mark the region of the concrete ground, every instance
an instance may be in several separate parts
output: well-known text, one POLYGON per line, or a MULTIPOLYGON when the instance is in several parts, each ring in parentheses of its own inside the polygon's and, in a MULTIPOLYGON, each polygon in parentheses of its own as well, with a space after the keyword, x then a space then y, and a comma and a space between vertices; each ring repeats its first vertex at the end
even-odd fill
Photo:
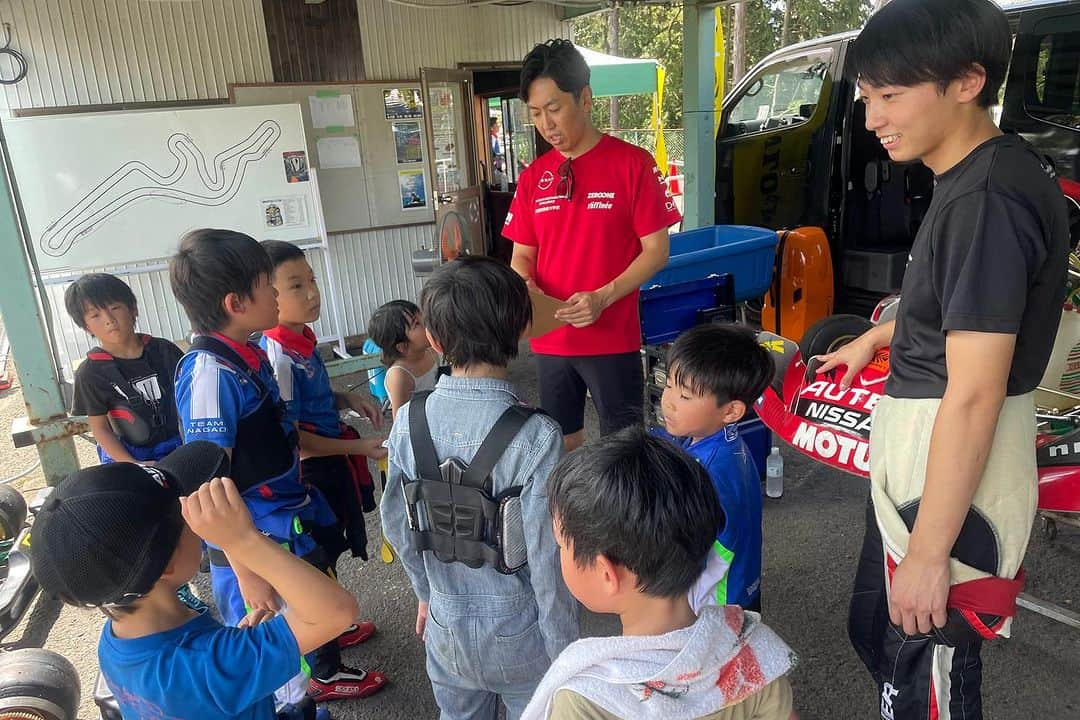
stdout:
MULTIPOLYGON (((763 577, 764 617, 798 653, 801 661, 792 676, 797 710, 805 720, 878 717, 876 692, 846 640, 845 618, 850 587, 862 536, 866 482, 817 465, 785 448, 786 486, 782 500, 765 500, 763 577)), ((423 646, 414 636, 415 599, 399 563, 384 565, 378 558, 379 530, 377 512, 368 517, 372 561, 341 561, 341 581, 358 595, 365 616, 378 624, 379 633, 364 645, 346 652, 347 663, 384 670, 392 681, 385 691, 369 700, 336 703, 332 710, 338 719, 425 720, 438 716, 425 673, 423 646)), ((984 697, 987 719, 1065 720, 1080 717, 1080 633, 1021 609, 1013 626, 1013 639, 984 648, 984 697)), ((91 696, 97 666, 95 649, 103 618, 94 611, 63 607, 41 596, 22 624, 6 640, 5 647, 43 646, 65 655, 79 669, 83 686, 82 720, 97 719, 91 696)), ((1026 561, 1029 593, 1080 610, 1080 530, 1063 528, 1053 544, 1038 533, 1032 537, 1026 561)), ((34 450, 14 450, 6 431, 0 439, 0 475, 9 476, 27 467, 35 460, 34 450)), ((527 355, 512 365, 511 374, 526 401, 536 401, 535 381, 527 355)), ((24 413, 18 388, 0 393, 0 426, 6 430, 15 416, 24 413)), ((582 631, 591 636, 618 632, 615 618, 589 615, 582 631)), ((17 482, 27 491, 43 484, 39 472, 17 482)), ((90 443, 76 440, 84 463, 94 462, 90 443)), ((590 405, 586 430, 596 434, 596 418, 590 405)), ((208 597, 206 575, 196 581, 198 593, 208 597)))

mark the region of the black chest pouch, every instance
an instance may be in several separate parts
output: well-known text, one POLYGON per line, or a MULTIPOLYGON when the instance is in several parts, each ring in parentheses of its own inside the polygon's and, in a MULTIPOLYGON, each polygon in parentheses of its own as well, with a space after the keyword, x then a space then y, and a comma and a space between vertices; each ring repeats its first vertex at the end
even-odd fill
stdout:
POLYGON ((426 401, 430 391, 413 395, 409 414, 410 434, 417 470, 417 479, 402 484, 412 539, 420 551, 431 551, 442 563, 460 562, 475 569, 488 564, 502 574, 513 574, 526 565, 527 557, 520 498, 522 487, 516 484, 495 496, 491 473, 509 444, 532 415, 541 411, 523 406, 511 406, 502 414, 468 465, 457 457, 439 461, 431 436, 426 415, 426 401))

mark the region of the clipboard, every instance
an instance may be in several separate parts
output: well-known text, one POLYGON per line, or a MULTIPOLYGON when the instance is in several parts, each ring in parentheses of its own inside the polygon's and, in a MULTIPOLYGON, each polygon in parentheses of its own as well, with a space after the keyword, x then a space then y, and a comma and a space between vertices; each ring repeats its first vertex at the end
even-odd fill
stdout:
POLYGON ((533 318, 532 323, 526 332, 526 337, 535 338, 546 334, 567 324, 563 321, 557 320, 554 316, 555 311, 568 306, 565 302, 547 295, 542 292, 530 290, 529 295, 532 306, 532 312, 533 318))

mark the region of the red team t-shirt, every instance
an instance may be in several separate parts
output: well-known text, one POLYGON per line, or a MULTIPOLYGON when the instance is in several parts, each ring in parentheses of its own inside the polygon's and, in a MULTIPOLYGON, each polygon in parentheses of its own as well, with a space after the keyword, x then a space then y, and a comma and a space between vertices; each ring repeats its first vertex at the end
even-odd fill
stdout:
MULTIPOLYGON (((621 274, 641 252, 641 238, 678 222, 681 218, 673 200, 667 194, 663 178, 652 157, 645 150, 605 134, 595 147, 571 161, 573 183, 570 202, 560 192, 559 168, 566 158, 554 148, 540 157, 522 173, 502 233, 516 243, 538 247, 534 281, 543 292, 558 299, 566 299, 576 292, 598 290, 621 274)), ((637 289, 605 309, 595 323, 583 329, 565 326, 530 341, 533 352, 562 356, 602 355, 637 351, 641 343, 637 289)))

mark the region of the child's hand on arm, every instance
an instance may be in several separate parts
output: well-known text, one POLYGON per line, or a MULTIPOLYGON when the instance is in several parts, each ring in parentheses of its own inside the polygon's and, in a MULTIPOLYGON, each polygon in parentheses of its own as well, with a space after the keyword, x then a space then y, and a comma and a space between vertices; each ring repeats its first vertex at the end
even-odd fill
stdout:
POLYGON ((280 611, 281 607, 277 594, 272 586, 263 579, 237 563, 229 559, 234 571, 241 595, 250 611, 262 611, 273 613, 280 611))
POLYGON ((241 619, 237 625, 238 628, 249 628, 254 627, 276 616, 276 613, 271 611, 258 609, 251 609, 245 617, 241 619))
POLYGON ((300 653, 305 654, 333 639, 348 627, 359 614, 356 600, 333 579, 261 534, 255 529, 241 496, 230 478, 215 478, 181 501, 183 514, 191 529, 210 543, 222 547, 235 567, 243 567, 272 587, 287 606, 284 617, 295 638, 300 653))
MULTIPOLYGON (((241 544, 258 541, 263 536, 255 529, 248 511, 230 479, 215 479, 187 498, 182 499, 185 519, 192 531, 211 544, 221 548, 228 555, 241 544), (220 501, 216 501, 208 492, 212 483, 220 485, 226 481, 235 493, 235 504, 223 490, 220 501)), ((277 596, 270 584, 230 557, 230 562, 236 575, 242 597, 251 609, 277 612, 280 608, 277 596)))

